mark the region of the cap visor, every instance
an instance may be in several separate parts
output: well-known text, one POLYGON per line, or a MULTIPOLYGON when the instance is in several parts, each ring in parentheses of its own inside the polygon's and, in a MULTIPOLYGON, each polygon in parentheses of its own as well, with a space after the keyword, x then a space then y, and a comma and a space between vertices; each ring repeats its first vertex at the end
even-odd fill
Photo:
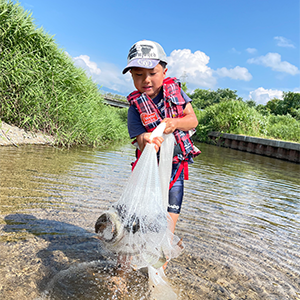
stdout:
POLYGON ((122 73, 124 74, 129 70, 134 67, 150 69, 153 69, 160 61, 161 60, 153 59, 143 59, 139 58, 141 59, 135 59, 129 62, 127 66, 124 69, 122 73))

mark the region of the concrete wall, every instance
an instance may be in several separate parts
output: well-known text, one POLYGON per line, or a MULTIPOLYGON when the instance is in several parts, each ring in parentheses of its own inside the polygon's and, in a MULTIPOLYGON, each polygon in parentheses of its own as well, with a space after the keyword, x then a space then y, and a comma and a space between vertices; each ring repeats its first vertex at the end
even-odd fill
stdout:
POLYGON ((300 163, 300 144, 298 143, 286 142, 277 140, 273 140, 260 138, 247 136, 216 132, 210 132, 208 136, 215 144, 221 146, 257 154, 264 155, 297 163, 300 163))

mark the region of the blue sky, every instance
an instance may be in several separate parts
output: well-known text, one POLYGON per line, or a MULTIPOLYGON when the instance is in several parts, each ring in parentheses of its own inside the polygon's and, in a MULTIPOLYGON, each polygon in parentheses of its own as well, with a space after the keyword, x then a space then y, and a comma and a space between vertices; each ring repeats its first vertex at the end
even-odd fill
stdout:
POLYGON ((37 27, 43 27, 48 34, 53 35, 59 47, 63 49, 73 58, 76 65, 84 68, 89 76, 103 88, 100 89, 127 96, 134 88, 129 74, 122 75, 122 70, 125 66, 129 48, 136 42, 143 39, 154 40, 162 45, 169 59, 168 74, 186 81, 190 93, 197 88, 215 90, 219 88, 226 88, 237 90, 237 94, 245 100, 253 99, 258 103, 265 104, 269 99, 282 97, 282 91, 300 92, 300 0, 216 0, 170 1, 154 0, 150 1, 134 0, 84 0, 19 0, 22 7, 32 12, 37 27))

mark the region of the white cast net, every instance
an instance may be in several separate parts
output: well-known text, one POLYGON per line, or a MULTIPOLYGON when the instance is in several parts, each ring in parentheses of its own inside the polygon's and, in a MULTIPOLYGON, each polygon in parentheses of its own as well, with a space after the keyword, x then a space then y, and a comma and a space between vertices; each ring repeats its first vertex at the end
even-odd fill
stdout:
POLYGON ((96 231, 101 239, 105 244, 107 248, 120 255, 128 257, 132 266, 137 269, 144 267, 159 269, 166 261, 178 256, 182 251, 184 247, 182 241, 170 231, 171 220, 167 211, 168 196, 174 145, 174 138, 173 134, 167 135, 162 134, 166 124, 161 123, 150 137, 159 136, 165 137, 160 150, 160 162, 158 167, 157 155, 153 144, 147 144, 139 159, 119 200, 110 207, 107 212, 101 215, 97 221, 96 226, 96 231))

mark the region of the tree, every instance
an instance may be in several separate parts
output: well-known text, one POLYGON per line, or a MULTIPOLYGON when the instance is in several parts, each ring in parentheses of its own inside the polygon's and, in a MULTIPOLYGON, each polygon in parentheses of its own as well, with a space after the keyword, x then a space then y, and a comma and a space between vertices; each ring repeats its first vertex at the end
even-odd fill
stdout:
POLYGON ((267 102, 266 107, 266 109, 270 111, 270 113, 274 114, 275 115, 285 115, 289 114, 294 117, 298 119, 300 106, 300 93, 288 92, 283 92, 283 100, 275 98, 267 102))
POLYGON ((186 82, 182 82, 181 85, 181 89, 185 92, 187 92, 187 88, 188 90, 186 82))
POLYGON ((251 108, 252 107, 256 108, 256 102, 253 100, 246 100, 245 103, 251 108))
POLYGON ((297 112, 300 108, 300 93, 288 92, 284 92, 283 94, 283 98, 284 106, 286 110, 286 113, 288 113, 294 117, 297 115, 297 112))
POLYGON ((236 89, 235 91, 228 89, 220 89, 220 88, 216 90, 218 91, 214 91, 202 89, 196 89, 193 94, 190 95, 190 97, 193 101, 193 106, 199 109, 204 109, 209 106, 225 101, 231 100, 235 100, 242 101, 242 97, 238 97, 236 89))
POLYGON ((269 112, 275 115, 282 115, 286 114, 286 109, 285 111, 283 100, 276 98, 271 99, 273 100, 268 101, 266 105, 265 105, 267 110, 271 111, 269 112))
POLYGON ((255 108, 257 111, 258 112, 263 115, 266 116, 270 115, 270 111, 266 106, 262 104, 258 104, 255 108))

